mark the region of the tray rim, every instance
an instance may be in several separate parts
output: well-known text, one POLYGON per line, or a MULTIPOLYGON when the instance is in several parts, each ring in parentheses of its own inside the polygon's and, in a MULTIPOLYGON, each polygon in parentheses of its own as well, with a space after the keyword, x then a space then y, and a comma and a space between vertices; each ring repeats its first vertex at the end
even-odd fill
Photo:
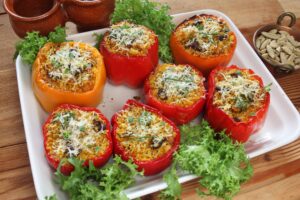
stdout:
MULTIPOLYGON (((249 158, 253 158, 263 154, 274 150, 288 144, 294 141, 300 137, 300 115, 294 105, 288 97, 277 81, 265 66, 265 65, 255 52, 254 50, 234 23, 226 14, 217 10, 211 9, 201 9, 188 12, 184 12, 172 15, 172 17, 181 17, 179 16, 198 14, 207 12, 210 13, 214 13, 221 16, 235 29, 235 35, 236 33, 246 46, 246 47, 251 53, 261 66, 265 67, 260 69, 264 74, 272 80, 273 86, 276 86, 280 94, 284 96, 289 106, 292 110, 296 117, 298 122, 298 126, 293 137, 289 137, 289 140, 283 140, 276 144, 272 145, 265 149, 260 150, 248 154, 249 158)), ((27 141, 29 140, 29 127, 28 123, 24 123, 27 118, 25 114, 25 102, 23 99, 24 97, 20 95, 22 93, 19 84, 20 76, 22 76, 19 69, 18 63, 22 62, 19 54, 16 60, 16 71, 17 75, 18 89, 21 108, 22 114, 23 123, 29 157, 33 180, 37 196, 39 199, 43 199, 45 197, 41 197, 38 191, 37 182, 37 175, 33 172, 38 166, 33 165, 33 157, 32 148, 27 141)), ((146 195, 163 189, 167 186, 164 182, 155 186, 155 189, 151 188, 145 188, 132 194, 132 192, 126 195, 131 199, 146 195)), ((94 30, 91 31, 69 35, 68 39, 80 37, 93 34, 109 28, 102 29, 94 30)), ((195 179, 198 176, 187 174, 179 177, 179 182, 182 183, 195 179)))

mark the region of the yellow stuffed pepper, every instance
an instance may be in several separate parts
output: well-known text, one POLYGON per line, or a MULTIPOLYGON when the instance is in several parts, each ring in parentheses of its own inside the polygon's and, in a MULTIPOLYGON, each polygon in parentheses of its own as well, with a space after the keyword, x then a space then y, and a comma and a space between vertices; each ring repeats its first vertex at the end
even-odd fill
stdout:
POLYGON ((34 93, 41 105, 47 112, 51 112, 57 106, 64 103, 73 104, 81 106, 97 106, 100 102, 102 98, 103 89, 106 79, 106 72, 102 56, 97 49, 87 44, 79 42, 65 42, 61 43, 46 43, 43 48, 41 48, 33 65, 32 76, 32 85, 34 93))

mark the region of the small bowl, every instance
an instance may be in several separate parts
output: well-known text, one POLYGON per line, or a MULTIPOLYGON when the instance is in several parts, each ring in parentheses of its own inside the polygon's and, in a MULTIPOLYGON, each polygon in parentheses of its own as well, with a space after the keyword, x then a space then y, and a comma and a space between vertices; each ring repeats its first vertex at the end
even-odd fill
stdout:
POLYGON ((115 1, 116 0, 90 0, 92 1, 86 0, 87 1, 79 0, 58 0, 62 3, 65 10, 66 11, 70 21, 74 22, 76 24, 79 31, 86 31, 95 29, 102 28, 109 26, 110 16, 114 9, 115 1))
POLYGON ((48 35, 48 33, 54 30, 56 26, 60 25, 63 26, 65 25, 67 19, 65 14, 59 2, 55 0, 3 0, 3 6, 7 13, 8 13, 10 22, 12 27, 16 34, 20 37, 25 37, 27 32, 35 31, 39 31, 43 35, 48 35))
POLYGON ((261 56, 261 55, 258 48, 256 46, 256 39, 260 36, 262 32, 267 32, 273 29, 277 29, 279 31, 283 30, 284 31, 288 32, 290 35, 294 37, 296 41, 300 41, 300 31, 293 28, 296 22, 296 17, 294 13, 288 12, 284 12, 286 13, 283 13, 278 17, 277 22, 276 24, 269 24, 265 26, 261 27, 254 33, 253 40, 253 45, 257 53, 264 61, 268 63, 273 67, 274 67, 276 71, 287 73, 291 72, 295 70, 293 66, 288 64, 277 64, 268 60, 261 56), (282 21, 285 17, 289 17, 290 18, 290 22, 288 26, 286 26, 282 25, 282 21))

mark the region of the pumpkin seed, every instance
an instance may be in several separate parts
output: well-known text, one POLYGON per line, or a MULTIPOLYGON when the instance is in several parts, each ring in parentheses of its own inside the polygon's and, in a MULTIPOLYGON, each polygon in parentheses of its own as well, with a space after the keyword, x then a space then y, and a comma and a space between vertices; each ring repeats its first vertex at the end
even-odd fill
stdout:
POLYGON ((266 47, 271 41, 270 39, 267 39, 261 44, 260 49, 265 49, 266 47))
POLYGON ((273 29, 268 32, 270 33, 274 33, 275 34, 279 31, 277 29, 273 29))
POLYGON ((277 39, 281 38, 279 37, 281 36, 273 33, 266 32, 262 32, 262 36, 263 35, 268 38, 277 40, 277 39))
POLYGON ((300 57, 297 57, 294 61, 295 64, 300 64, 300 57))
POLYGON ((287 38, 290 43, 295 47, 300 47, 300 42, 298 42, 293 38, 295 37, 293 37, 289 35, 288 34, 287 38))
POLYGON ((277 40, 277 44, 281 46, 285 45, 286 43, 286 38, 281 39, 277 40))
POLYGON ((267 52, 267 51, 268 50, 264 49, 259 51, 261 52, 259 53, 263 54, 267 52))
POLYGON ((283 51, 290 55, 293 54, 291 49, 287 46, 283 46, 282 49, 283 51))
POLYGON ((289 47, 291 50, 295 48, 294 47, 291 43, 287 41, 285 45, 289 47))
POLYGON ((298 56, 300 56, 300 49, 294 49, 294 54, 298 56))
POLYGON ((256 39, 262 40, 260 41, 264 41, 266 38, 262 35, 261 35, 256 39))
POLYGON ((289 33, 285 31, 281 31, 283 30, 279 31, 280 34, 285 35, 289 35, 289 33))
POLYGON ((286 62, 287 64, 287 56, 288 58, 287 54, 286 54, 283 52, 281 52, 280 55, 281 63, 285 64, 286 62))
POLYGON ((278 46, 277 42, 275 41, 277 40, 272 40, 269 45, 273 48, 277 48, 278 46))
POLYGON ((271 58, 275 58, 275 54, 274 51, 270 45, 267 45, 266 49, 267 49, 268 54, 271 58))
POLYGON ((269 57, 268 53, 264 53, 263 55, 262 53, 262 57, 267 59, 269 57))
POLYGON ((261 40, 259 39, 257 39, 256 42, 255 46, 256 44, 256 48, 258 48, 259 49, 261 45, 261 40))
POLYGON ((276 48, 276 51, 280 53, 281 51, 281 47, 280 46, 276 48))
POLYGON ((293 62, 296 56, 293 54, 288 58, 287 62, 288 60, 288 64, 290 64, 294 65, 294 62, 293 62))

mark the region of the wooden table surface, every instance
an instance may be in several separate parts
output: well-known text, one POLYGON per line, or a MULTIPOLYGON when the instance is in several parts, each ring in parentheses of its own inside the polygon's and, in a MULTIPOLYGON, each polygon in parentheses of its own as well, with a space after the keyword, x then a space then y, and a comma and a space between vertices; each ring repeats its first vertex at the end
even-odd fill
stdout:
MULTIPOLYGON (((14 51, 14 46, 18 39, 11 28, 9 22, 7 15, 0 6, 0 131, 0 200, 17 199, 36 199, 36 195, 32 178, 21 114, 17 85, 15 65, 12 59, 14 51)), ((300 200, 300 138, 294 142, 283 147, 250 160, 254 168, 254 176, 248 183, 244 184, 241 191, 234 199, 239 200, 246 199, 269 200, 280 200, 285 199, 296 200, 300 200)), ((278 15, 285 11, 291 11, 300 17, 300 0, 220 0, 156 0, 160 2, 165 2, 169 4, 171 8, 171 14, 176 13, 208 8, 220 10, 229 16, 236 24, 240 29, 246 38, 250 41, 255 30, 259 27, 265 24, 275 22, 278 15)), ((277 80, 298 110, 300 110, 300 70, 292 74, 286 75, 282 75, 272 72, 277 80)), ((200 199, 193 190, 197 187, 197 181, 192 181, 184 184, 183 199, 200 199)), ((145 197, 142 199, 152 199, 156 198, 156 193, 145 197)), ((296 27, 300 28, 300 19, 299 17, 296 27)))

